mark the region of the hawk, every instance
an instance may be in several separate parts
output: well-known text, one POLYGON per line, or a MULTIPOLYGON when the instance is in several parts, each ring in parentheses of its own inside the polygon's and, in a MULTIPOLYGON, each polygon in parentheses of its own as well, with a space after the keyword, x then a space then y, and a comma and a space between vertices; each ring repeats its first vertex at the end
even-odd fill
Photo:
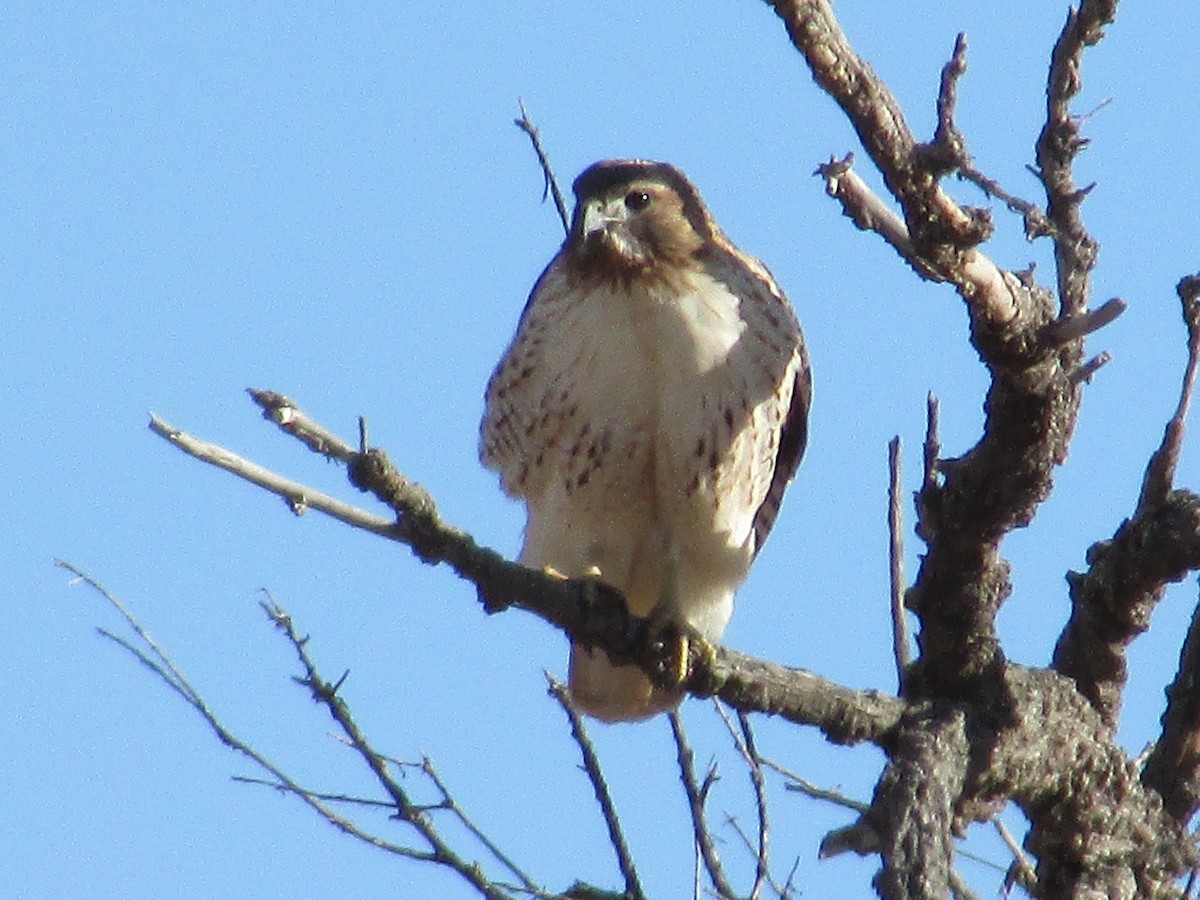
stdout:
MULTIPOLYGON (((763 263, 737 249, 722 233, 692 183, 672 164, 642 160, 607 160, 590 165, 573 183, 576 203, 569 235, 533 287, 511 344, 489 380, 480 438, 480 459, 498 473, 505 493, 523 500, 528 511, 520 562, 571 577, 594 574, 623 593, 632 614, 689 627, 711 641, 720 638, 731 616, 734 594, 771 529, 806 445, 812 379, 803 337, 793 310, 763 263)), ((655 687, 637 666, 614 666, 602 650, 572 645, 568 686, 578 707, 607 722, 642 719, 678 704, 682 692, 655 687)))

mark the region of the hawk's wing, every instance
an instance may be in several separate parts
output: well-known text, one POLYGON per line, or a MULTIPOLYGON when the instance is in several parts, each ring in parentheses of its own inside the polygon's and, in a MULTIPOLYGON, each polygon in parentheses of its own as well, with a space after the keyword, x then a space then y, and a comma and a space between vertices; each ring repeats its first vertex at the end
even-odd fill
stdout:
POLYGON ((493 372, 485 393, 485 409, 480 428, 479 457, 483 464, 499 473, 504 490, 512 496, 525 496, 532 465, 540 464, 539 454, 550 435, 545 434, 545 423, 539 422, 546 397, 554 387, 553 380, 570 369, 559 357, 579 352, 572 338, 578 338, 585 330, 572 326, 576 311, 566 300, 566 279, 561 251, 539 276, 521 313, 514 338, 493 372))
POLYGON ((756 512, 753 523, 755 538, 755 556, 760 551, 775 522, 782 503, 784 492, 795 474, 807 445, 808 429, 807 419, 811 403, 811 375, 806 348, 801 337, 800 348, 800 364, 795 375, 792 395, 788 413, 783 425, 772 480, 764 500, 756 512))
MULTIPOLYGON (((786 379, 792 378, 791 395, 787 414, 782 424, 771 482, 753 520, 754 555, 760 551, 777 518, 786 489, 796 472, 807 445, 809 412, 812 392, 810 363, 802 332, 793 309, 767 267, 758 259, 739 250, 718 230, 714 237, 714 244, 726 255, 735 259, 734 270, 756 283, 759 290, 754 293, 770 308, 766 318, 779 333, 794 329, 796 360, 794 370, 777 388, 782 392, 786 386, 786 379)), ((730 289, 738 292, 735 284, 730 289)))

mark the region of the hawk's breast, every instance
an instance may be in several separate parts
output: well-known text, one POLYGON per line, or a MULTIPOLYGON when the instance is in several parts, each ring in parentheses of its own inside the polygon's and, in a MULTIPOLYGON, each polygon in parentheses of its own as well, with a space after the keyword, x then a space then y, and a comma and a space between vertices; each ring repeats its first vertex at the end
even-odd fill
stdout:
POLYGON ((696 546, 697 551, 744 550, 772 475, 780 425, 790 397, 779 395, 795 353, 788 334, 774 337, 759 308, 780 302, 750 277, 715 277, 706 270, 686 271, 671 281, 571 285, 561 266, 552 266, 536 287, 513 345, 490 384, 481 451, 485 462, 500 470, 506 488, 532 503, 552 492, 583 508, 623 503, 652 511, 679 544, 696 546))

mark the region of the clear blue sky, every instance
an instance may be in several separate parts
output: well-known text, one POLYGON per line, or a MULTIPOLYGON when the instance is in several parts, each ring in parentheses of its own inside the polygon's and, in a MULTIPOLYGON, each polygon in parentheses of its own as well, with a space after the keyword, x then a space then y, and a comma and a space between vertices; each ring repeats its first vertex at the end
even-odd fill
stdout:
MULTIPOLYGON (((463 805, 550 889, 578 877, 615 888, 618 880, 560 711, 543 693, 542 667, 563 672, 563 638, 521 613, 485 618, 469 585, 419 565, 402 549, 310 515, 297 520, 274 498, 184 457, 144 429, 147 410, 352 501, 341 474, 264 425, 240 391, 248 385, 278 388, 349 437, 360 413, 402 469, 431 488, 447 518, 508 553, 517 548, 522 516, 475 459, 482 389, 535 278, 562 238, 531 151, 511 121, 524 97, 565 185, 586 164, 609 155, 666 158, 690 173, 731 238, 769 264, 801 313, 817 382, 810 448, 774 533, 738 601, 728 643, 856 686, 891 689, 885 518, 886 441, 903 437, 906 489, 917 486, 925 391, 939 395, 945 452, 960 453, 978 436, 984 380, 953 291, 919 283, 878 238, 853 230, 811 175, 817 163, 858 145, 762 3, 356 4, 331 13, 292 4, 7 4, 0 17, 0 497, 4 497, 4 651, 0 656, 1 894, 12 898, 473 897, 445 873, 385 856, 338 834, 291 799, 229 780, 254 770, 215 742, 194 713, 92 628, 119 625, 114 614, 50 563, 61 556, 86 569, 127 601, 233 729, 313 788, 364 792, 369 781, 291 677, 295 664, 256 606, 265 586, 291 611, 327 676, 351 670, 343 692, 376 746, 400 758, 430 754, 463 805)), ((1144 465, 1174 404, 1185 348, 1173 283, 1200 267, 1197 162, 1200 6, 1175 1, 1125 5, 1107 40, 1086 57, 1080 113, 1112 99, 1090 119, 1078 180, 1100 182, 1083 211, 1102 247, 1095 298, 1126 297, 1130 310, 1088 344, 1115 357, 1087 390, 1073 452, 1035 526, 1007 539, 1016 589, 999 622, 1011 658, 1044 663, 1068 609, 1063 574, 1132 510, 1144 465)), ((938 72, 959 29, 968 31, 970 68, 960 88, 960 121, 980 166, 1016 192, 1037 196, 1029 173, 1050 46, 1067 4, 1006 4, 1004 16, 974 3, 920 2, 892 15, 873 2, 838 4, 851 39, 898 94, 918 135, 931 133, 938 72)), ((594 730, 648 888, 657 897, 688 897, 693 856, 665 721, 594 730)), ((876 859, 815 860, 820 835, 850 820, 845 812, 783 792, 772 782, 775 864, 784 875, 795 858, 805 896, 866 896, 876 859)), ((1135 752, 1153 735, 1196 587, 1171 590, 1135 649, 1121 736, 1135 752)), ((874 749, 831 749, 815 732, 760 723, 759 749, 816 781, 867 799, 882 757, 874 749)), ((745 779, 711 710, 697 701, 684 708, 700 764, 716 756, 724 774, 712 806, 752 822, 745 779)), ((1051 278, 1047 248, 1024 244, 1017 221, 998 209, 997 261, 1051 278)), ((731 873, 748 885, 749 860, 722 828, 731 873)), ((966 860, 961 871, 986 897, 1000 876, 966 860)), ((1002 863, 1006 855, 986 829, 975 828, 970 848, 1002 863)), ((1197 485, 1200 437, 1185 448, 1180 480, 1197 485)), ((371 824, 398 841, 406 830, 379 818, 371 824)))

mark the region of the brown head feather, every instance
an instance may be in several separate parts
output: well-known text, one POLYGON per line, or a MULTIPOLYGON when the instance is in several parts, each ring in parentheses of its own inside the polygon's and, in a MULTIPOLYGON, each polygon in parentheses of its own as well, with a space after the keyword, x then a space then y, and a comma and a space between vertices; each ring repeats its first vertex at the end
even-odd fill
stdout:
POLYGON ((682 201, 683 214, 696 233, 705 241, 713 239, 719 232, 713 219, 697 190, 679 168, 665 162, 634 159, 613 159, 596 162, 583 171, 574 181, 573 188, 577 203, 576 210, 577 215, 584 201, 591 198, 602 197, 635 181, 657 182, 674 191, 682 201))
POLYGON ((571 230, 563 251, 576 278, 623 283, 670 281, 684 271, 700 265, 698 257, 717 240, 723 239, 697 191, 679 170, 666 163, 636 160, 607 160, 592 165, 575 180, 574 189, 577 199, 571 230), (634 205, 640 195, 644 202, 641 206, 634 205))

